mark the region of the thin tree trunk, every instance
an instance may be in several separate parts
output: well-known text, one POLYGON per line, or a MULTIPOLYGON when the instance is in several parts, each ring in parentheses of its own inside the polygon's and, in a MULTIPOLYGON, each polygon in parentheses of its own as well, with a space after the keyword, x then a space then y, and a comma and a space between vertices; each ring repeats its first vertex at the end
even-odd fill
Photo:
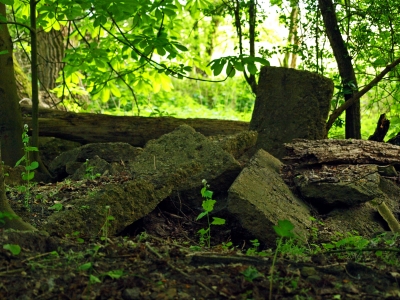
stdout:
MULTIPOLYGON (((38 123, 38 114, 39 98, 38 75, 37 47, 36 22, 36 0, 30 0, 30 8, 31 42, 31 66, 32 88, 32 147, 38 147, 39 128, 38 123)), ((37 151, 32 153, 32 160, 39 161, 39 156, 37 151)))
MULTIPOLYGON (((299 42, 299 38, 297 33, 298 29, 298 19, 299 11, 298 2, 296 2, 294 7, 293 5, 292 8, 290 16, 290 21, 288 37, 288 46, 298 46, 299 42)), ((291 53, 288 49, 285 54, 283 62, 283 67, 285 67, 296 68, 297 54, 292 52, 291 53)))
MULTIPOLYGON (((23 147, 21 137, 23 129, 22 123, 22 119, 19 107, 16 82, 14 73, 13 58, 13 47, 11 38, 6 24, 0 24, 0 107, 0 141, 2 146, 1 150, 3 154, 3 159, 6 164, 12 166, 22 157, 23 153, 22 149, 23 147)), ((0 15, 6 17, 6 8, 4 4, 0 3, 0 15)))
MULTIPOLYGON (((319 4, 326 30, 326 33, 330 42, 338 67, 344 93, 344 97, 346 101, 352 98, 353 96, 358 90, 357 82, 352 62, 352 60, 342 36, 338 24, 334 6, 332 0, 319 0, 319 4)), ((345 134, 346 138, 352 138, 361 139, 361 128, 360 105, 360 100, 358 99, 355 103, 346 110, 346 121, 345 134)))

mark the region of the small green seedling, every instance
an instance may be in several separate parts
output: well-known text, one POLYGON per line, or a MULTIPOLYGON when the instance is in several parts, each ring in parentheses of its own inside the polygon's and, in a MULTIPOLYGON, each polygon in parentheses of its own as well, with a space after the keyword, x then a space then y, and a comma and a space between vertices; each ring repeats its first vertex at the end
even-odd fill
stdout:
POLYGON ((101 176, 101 174, 99 173, 94 174, 94 167, 89 165, 89 159, 86 159, 85 164, 84 162, 85 170, 85 174, 84 178, 93 180, 101 176))
POLYGON ((251 282, 253 282, 254 279, 261 277, 263 277, 264 276, 260 273, 258 271, 255 267, 251 266, 250 266, 244 271, 240 273, 243 274, 246 281, 251 282))
POLYGON ((273 228, 278 236, 279 236, 278 241, 277 248, 276 248, 270 271, 270 288, 269 299, 271 300, 272 298, 272 291, 273 277, 275 262, 276 264, 277 255, 280 250, 281 245, 284 238, 294 238, 295 236, 293 232, 291 231, 294 229, 294 225, 288 220, 279 220, 278 222, 278 226, 273 226, 273 228))
POLYGON ((26 185, 20 187, 20 191, 25 192, 25 198, 24 205, 29 209, 30 188, 31 186, 30 182, 34 177, 34 173, 33 171, 39 167, 39 162, 35 161, 30 162, 29 155, 32 152, 37 152, 39 148, 29 146, 28 124, 25 124, 22 135, 22 139, 23 145, 24 155, 21 159, 16 162, 15 167, 19 166, 21 163, 26 162, 24 167, 26 171, 22 172, 22 179, 26 181, 26 185))
POLYGON ((197 216, 196 220, 199 220, 207 215, 208 228, 203 228, 198 231, 200 235, 200 245, 203 246, 207 243, 208 248, 210 248, 211 236, 211 225, 225 225, 225 219, 214 217, 212 222, 210 222, 209 213, 213 211, 216 200, 212 199, 213 192, 208 189, 207 181, 205 179, 201 182, 203 183, 203 187, 201 190, 201 196, 206 199, 202 202, 202 206, 204 211, 197 216))
POLYGON ((260 245, 260 241, 259 243, 258 239, 250 240, 250 243, 251 241, 253 247, 252 247, 248 249, 247 248, 246 255, 252 255, 265 256, 269 255, 267 253, 263 251, 259 252, 258 249, 260 245))
POLYGON ((105 206, 105 221, 102 227, 101 226, 101 231, 102 233, 100 238, 103 242, 104 240, 106 245, 107 245, 109 233, 109 230, 111 225, 111 221, 115 219, 111 214, 111 209, 109 205, 105 206))

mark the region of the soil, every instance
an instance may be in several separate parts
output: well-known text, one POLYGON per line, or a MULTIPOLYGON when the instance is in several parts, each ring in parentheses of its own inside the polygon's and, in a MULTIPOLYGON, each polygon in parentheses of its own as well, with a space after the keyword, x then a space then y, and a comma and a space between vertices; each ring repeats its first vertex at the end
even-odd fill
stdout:
MULTIPOLYGON (((239 242, 237 238, 230 245, 232 233, 213 225, 212 230, 211 248, 200 245, 197 231, 207 225, 195 220, 200 211, 178 208, 170 204, 162 203, 147 217, 128 228, 118 236, 108 236, 105 225, 95 238, 85 237, 76 232, 63 236, 50 236, 42 232, 28 232, 2 231, 0 235, 1 248, 0 253, 0 299, 301 299, 400 299, 399 237, 391 234, 382 235, 374 239, 369 247, 391 249, 391 251, 349 251, 334 253, 314 250, 318 248, 323 249, 322 242, 329 243, 318 239, 318 232, 324 230, 323 222, 317 222, 313 228, 313 239, 305 247, 284 239, 272 270, 275 248, 258 246, 244 238, 239 242), (18 245, 21 249, 19 254, 10 252, 9 245, 18 245)), ((28 210, 24 204, 24 194, 9 188, 7 195, 15 212, 40 230, 49 215, 57 213, 57 209, 68 209, 68 201, 77 195, 97 188, 103 182, 101 178, 96 180, 70 181, 54 184, 39 184, 31 189, 30 199, 35 199, 28 210)), ((359 245, 364 240, 350 236, 344 246, 351 244, 359 245)), ((332 241, 341 239, 332 235, 332 241)))

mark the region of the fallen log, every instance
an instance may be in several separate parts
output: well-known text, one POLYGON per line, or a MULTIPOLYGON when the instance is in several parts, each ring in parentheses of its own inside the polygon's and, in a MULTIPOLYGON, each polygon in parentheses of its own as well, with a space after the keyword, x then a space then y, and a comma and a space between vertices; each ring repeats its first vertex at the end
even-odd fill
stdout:
MULTIPOLYGON (((209 119, 182 119, 170 117, 146 117, 124 116, 114 116, 101 114, 83 113, 77 113, 41 108, 39 111, 39 136, 55 137, 78 142, 84 144, 88 143, 109 142, 125 142, 138 147, 143 147, 147 141, 158 138, 165 134, 170 132, 181 125, 186 124, 206 136, 223 135, 230 135, 249 129, 249 123, 240 121, 221 120, 209 119)), ((30 128, 32 124, 31 117, 32 110, 30 106, 21 105, 23 120, 30 128)))
POLYGON ((322 164, 372 164, 385 165, 389 164, 396 165, 400 165, 400 146, 373 141, 352 139, 340 140, 312 140, 296 139, 291 143, 285 144, 287 154, 282 160, 287 164, 292 164, 296 166, 302 166, 322 164))

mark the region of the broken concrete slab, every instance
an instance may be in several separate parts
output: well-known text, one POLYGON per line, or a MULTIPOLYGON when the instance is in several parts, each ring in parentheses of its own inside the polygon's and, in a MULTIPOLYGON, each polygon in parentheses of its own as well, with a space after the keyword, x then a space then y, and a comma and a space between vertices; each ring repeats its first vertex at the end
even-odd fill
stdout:
POLYGON ((106 223, 106 214, 112 215, 115 219, 107 226, 108 234, 113 235, 119 232, 127 226, 150 213, 159 203, 173 192, 187 192, 193 189, 199 196, 203 178, 217 186, 227 189, 239 173, 241 169, 240 165, 231 155, 189 126, 184 125, 158 139, 148 143, 141 154, 132 162, 126 163, 134 178, 122 183, 111 183, 98 190, 93 191, 84 198, 71 201, 70 205, 71 209, 58 212, 49 217, 48 222, 45 228, 49 233, 70 233, 79 231, 84 235, 101 235, 102 229, 106 223))
POLYGON ((228 192, 228 211, 237 217, 242 226, 253 234, 260 240, 270 245, 275 244, 277 236, 271 226, 277 225, 279 219, 287 219, 292 222, 295 227, 295 232, 301 239, 305 240, 308 236, 307 227, 311 226, 310 218, 310 212, 307 206, 292 193, 279 174, 279 170, 282 165, 279 160, 272 156, 261 148, 250 161, 248 166, 244 168, 230 188, 228 192))
POLYGON ((300 193, 303 200, 310 202, 320 213, 325 214, 331 210, 337 208, 349 207, 358 205, 372 200, 383 195, 383 193, 380 189, 380 177, 377 166, 372 164, 364 165, 335 165, 333 166, 325 165, 319 170, 310 169, 299 171, 301 173, 294 178, 294 182, 300 193))
POLYGON ((76 170, 89 159, 89 160, 97 156, 109 163, 124 163, 132 160, 142 152, 141 148, 134 147, 129 144, 119 142, 117 143, 102 143, 88 144, 63 153, 55 158, 50 164, 49 171, 59 180, 71 175, 71 170, 76 170), (69 167, 70 173, 66 172, 69 167))

